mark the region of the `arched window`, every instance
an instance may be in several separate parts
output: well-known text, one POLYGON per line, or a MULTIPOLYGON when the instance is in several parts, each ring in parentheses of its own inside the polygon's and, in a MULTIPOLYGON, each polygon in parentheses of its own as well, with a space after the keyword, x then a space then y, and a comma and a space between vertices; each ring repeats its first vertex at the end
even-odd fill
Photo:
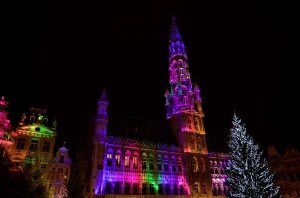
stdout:
POLYGON ((172 172, 176 172, 176 160, 175 156, 172 156, 171 160, 172 158, 171 164, 172 172))
POLYGON ((115 157, 115 162, 117 167, 121 166, 121 155, 122 151, 121 150, 117 150, 115 157))
POLYGON ((107 166, 112 166, 112 154, 107 154, 106 159, 107 157, 107 166))
POLYGON ((160 154, 158 154, 157 159, 157 167, 158 171, 161 171, 162 169, 162 165, 161 162, 162 164, 162 159, 160 158, 162 158, 160 154))
POLYGON ((205 164, 203 159, 201 158, 200 157, 199 166, 199 170, 202 172, 206 171, 205 170, 205 164))
POLYGON ((166 154, 164 157, 164 171, 168 171, 168 157, 166 154))
POLYGON ((187 104, 187 100, 185 96, 183 98, 183 104, 186 105, 187 104))
POLYGON ((192 162, 193 172, 198 172, 198 165, 197 158, 195 157, 193 157, 192 162))
POLYGON ((144 171, 147 167, 146 160, 147 162, 147 155, 148 154, 144 153, 142 155, 142 169, 144 169, 144 171))
POLYGON ((198 131, 199 131, 200 127, 199 126, 199 120, 196 116, 194 119, 195 130, 198 131))
POLYGON ((138 158, 139 154, 136 150, 134 153, 133 151, 133 168, 137 169, 138 167, 138 158))
POLYGON ((183 68, 179 68, 178 70, 178 74, 181 75, 185 74, 184 73, 184 69, 183 68))
POLYGON ((148 159, 149 163, 149 169, 152 170, 154 169, 154 165, 153 154, 150 154, 148 159))
POLYGON ((182 172, 182 161, 181 157, 178 157, 177 160, 177 166, 178 172, 182 172))
POLYGON ((125 153, 125 167, 130 167, 130 156, 131 154, 129 150, 128 149, 125 153))

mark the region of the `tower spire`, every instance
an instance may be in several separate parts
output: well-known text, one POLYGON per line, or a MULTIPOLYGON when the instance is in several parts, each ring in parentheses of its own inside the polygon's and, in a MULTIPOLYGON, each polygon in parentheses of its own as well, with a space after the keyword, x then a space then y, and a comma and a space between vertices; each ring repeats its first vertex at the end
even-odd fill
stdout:
POLYGON ((106 101, 107 103, 108 99, 107 96, 106 91, 107 90, 103 89, 101 94, 100 101, 106 101))
POLYGON ((171 32, 170 39, 173 40, 181 40, 181 36, 176 22, 176 17, 174 16, 172 16, 172 21, 171 32))
POLYGON ((180 34, 179 29, 176 22, 176 17, 174 16, 172 16, 172 23, 170 35, 169 46, 170 58, 177 55, 182 55, 186 57, 185 46, 180 34))

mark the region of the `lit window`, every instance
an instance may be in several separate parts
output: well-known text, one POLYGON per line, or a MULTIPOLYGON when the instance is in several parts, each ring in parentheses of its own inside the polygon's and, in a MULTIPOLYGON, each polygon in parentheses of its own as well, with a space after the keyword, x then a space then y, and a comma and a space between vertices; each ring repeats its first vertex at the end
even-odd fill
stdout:
POLYGON ((195 118, 194 121, 196 131, 199 131, 199 122, 198 118, 195 118))
POLYGON ((120 166, 121 165, 120 162, 120 155, 116 155, 115 157, 116 161, 116 166, 120 166))
POLYGON ((112 166, 112 154, 107 154, 107 166, 112 166))
POLYGON ((138 168, 137 157, 133 157, 133 166, 136 170, 138 168))
POLYGON ((198 166, 197 159, 194 157, 192 161, 193 171, 194 172, 198 172, 198 166))
POLYGON ((199 183, 194 183, 194 191, 197 193, 199 193, 199 183))
POLYGON ((144 153, 142 155, 142 169, 147 169, 147 163, 146 165, 147 159, 147 155, 148 154, 144 153))
POLYGON ((129 156, 125 156, 125 167, 130 167, 130 157, 129 156))

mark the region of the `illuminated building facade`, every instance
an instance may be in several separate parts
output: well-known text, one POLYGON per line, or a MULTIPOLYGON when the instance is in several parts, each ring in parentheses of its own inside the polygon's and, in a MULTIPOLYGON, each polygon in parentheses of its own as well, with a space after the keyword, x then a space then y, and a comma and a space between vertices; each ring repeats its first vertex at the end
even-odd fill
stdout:
POLYGON ((56 137, 56 132, 57 122, 55 121, 50 124, 45 109, 31 108, 29 114, 23 114, 16 129, 12 132, 10 129, 9 120, 7 120, 8 113, 6 112, 7 103, 2 96, 0 103, 0 140, 1 146, 5 145, 6 150, 5 150, 12 162, 10 171, 20 171, 24 162, 29 163, 35 163, 38 159, 42 169, 49 179, 49 187, 52 191, 54 197, 67 197, 67 189, 66 185, 70 176, 70 169, 71 161, 69 157, 69 152, 65 145, 58 149, 55 157, 53 157, 53 153, 56 137), (7 130, 10 130, 8 134, 7 130))
POLYGON ((177 197, 201 197, 224 196, 228 189, 225 183, 226 177, 223 172, 228 164, 228 155, 224 154, 208 152, 206 138, 206 134, 203 121, 204 115, 201 104, 200 90, 197 85, 193 86, 188 66, 188 58, 186 53, 185 46, 180 34, 174 18, 173 17, 169 45, 169 80, 170 86, 165 93, 166 103, 166 118, 173 136, 176 140, 177 144, 162 144, 158 141, 151 141, 107 135, 107 128, 109 120, 107 113, 107 107, 109 103, 105 90, 102 93, 101 97, 98 102, 98 108, 96 118, 96 124, 94 138, 94 145, 93 168, 91 180, 91 197, 125 197, 129 195, 132 197, 140 197, 151 195, 157 197, 167 195, 177 197))
POLYGON ((23 114, 19 122, 19 126, 15 129, 15 138, 16 144, 15 142, 14 150, 11 157, 12 162, 14 165, 14 169, 17 170, 21 168, 21 164, 26 160, 36 159, 40 160, 42 164, 46 165, 52 160, 53 156, 53 152, 56 136, 55 130, 56 126, 55 122, 49 125, 48 120, 45 109, 31 108, 29 115, 23 114))
POLYGON ((10 155, 12 151, 14 143, 14 142, 10 135, 11 126, 10 125, 10 121, 8 118, 8 113, 7 109, 8 103, 5 99, 3 95, 0 101, 0 155, 10 155))
POLYGON ((67 197, 68 194, 67 189, 67 184, 69 180, 70 176, 70 170, 71 160, 69 157, 69 152, 64 143, 64 145, 60 148, 58 150, 55 157, 51 163, 50 162, 48 178, 49 176, 49 187, 52 191, 54 193, 54 197, 60 198, 67 197))
POLYGON ((272 146, 269 146, 268 151, 269 164, 272 171, 275 172, 275 180, 276 184, 280 187, 279 191, 282 196, 286 198, 293 198, 300 197, 300 152, 294 148, 292 147, 288 147, 285 151, 283 155, 279 154, 277 150, 274 145, 270 145, 272 146))

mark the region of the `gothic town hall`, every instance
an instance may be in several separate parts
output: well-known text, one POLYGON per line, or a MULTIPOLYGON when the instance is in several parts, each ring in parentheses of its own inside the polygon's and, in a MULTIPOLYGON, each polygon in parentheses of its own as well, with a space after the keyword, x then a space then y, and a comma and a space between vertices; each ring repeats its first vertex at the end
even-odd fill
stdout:
POLYGON ((176 144, 166 144, 160 143, 159 138, 155 141, 131 137, 110 136, 108 127, 110 120, 107 111, 109 100, 104 89, 98 103, 98 107, 95 122, 93 162, 90 190, 92 197, 134 197, 138 198, 147 197, 213 197, 217 196, 224 197, 228 190, 225 182, 226 176, 224 172, 228 162, 228 155, 223 153, 210 152, 206 141, 206 133, 204 125, 204 114, 201 104, 202 102, 198 85, 192 83, 191 75, 189 71, 188 58, 184 43, 173 16, 169 42, 169 86, 165 92, 166 122, 176 144))

